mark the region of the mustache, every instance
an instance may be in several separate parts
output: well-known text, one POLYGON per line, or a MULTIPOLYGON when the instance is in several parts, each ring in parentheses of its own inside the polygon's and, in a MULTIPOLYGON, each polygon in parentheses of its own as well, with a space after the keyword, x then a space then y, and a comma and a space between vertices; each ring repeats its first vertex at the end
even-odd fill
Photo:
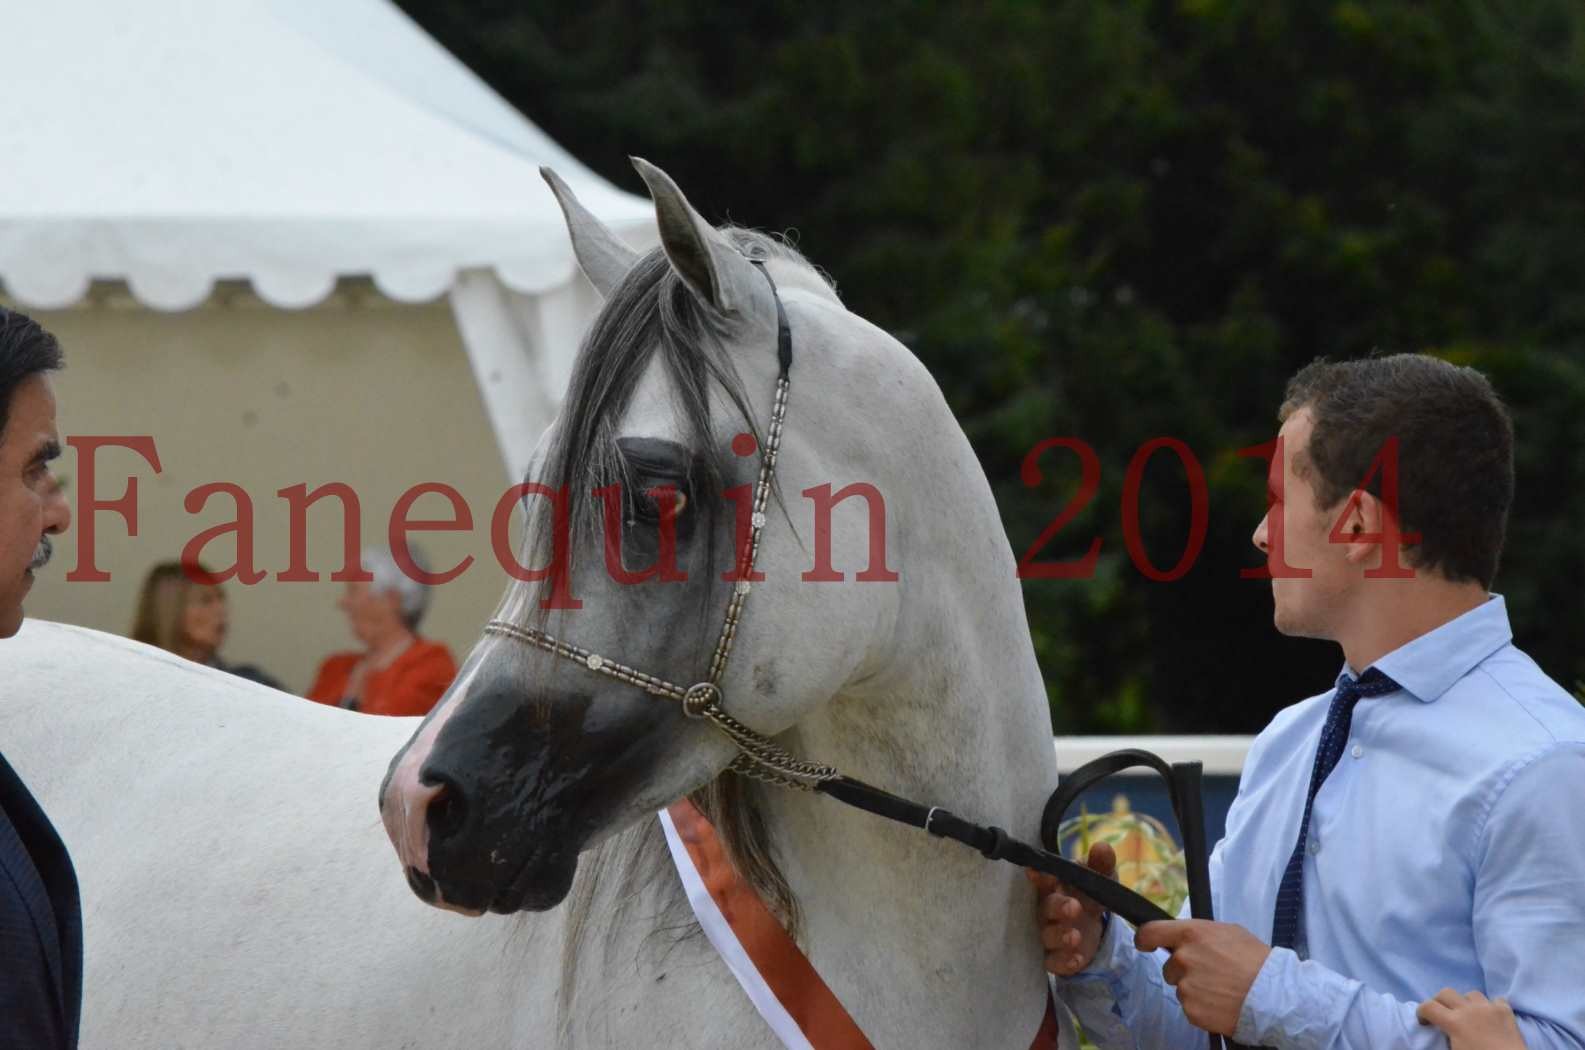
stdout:
POLYGON ((48 536, 42 536, 38 546, 28 566, 28 571, 34 571, 43 567, 50 561, 53 553, 53 546, 51 540, 48 536))

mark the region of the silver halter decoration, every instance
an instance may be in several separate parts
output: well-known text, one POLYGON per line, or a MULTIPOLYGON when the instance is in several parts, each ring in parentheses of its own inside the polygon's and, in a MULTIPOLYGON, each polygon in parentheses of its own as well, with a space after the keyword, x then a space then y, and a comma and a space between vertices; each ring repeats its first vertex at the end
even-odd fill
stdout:
POLYGON ((769 281, 777 312, 779 372, 769 424, 754 492, 748 545, 738 562, 734 587, 706 679, 686 688, 535 629, 494 618, 485 625, 484 632, 508 637, 584 666, 588 670, 638 688, 653 696, 679 702, 686 717, 703 719, 730 739, 739 750, 729 769, 780 786, 810 790, 841 775, 832 767, 797 759, 771 740, 738 721, 724 710, 721 683, 736 637, 767 518, 766 512, 787 410, 791 356, 791 332, 781 299, 762 259, 748 259, 769 281))

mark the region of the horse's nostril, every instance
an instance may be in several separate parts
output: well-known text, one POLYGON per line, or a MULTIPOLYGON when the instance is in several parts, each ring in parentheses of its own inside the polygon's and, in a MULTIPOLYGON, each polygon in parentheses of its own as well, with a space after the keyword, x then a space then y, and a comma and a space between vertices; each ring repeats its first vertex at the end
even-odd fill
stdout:
POLYGON ((450 782, 440 779, 438 792, 429 802, 425 816, 431 839, 445 839, 459 832, 465 824, 467 807, 461 792, 450 782))

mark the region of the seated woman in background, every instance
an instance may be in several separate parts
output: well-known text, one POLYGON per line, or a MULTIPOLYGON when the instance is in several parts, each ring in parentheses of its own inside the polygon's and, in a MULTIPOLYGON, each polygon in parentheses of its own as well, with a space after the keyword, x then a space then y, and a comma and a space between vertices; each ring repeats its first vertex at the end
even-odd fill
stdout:
MULTIPOLYGON (((282 688, 273 678, 251 665, 230 666, 220 659, 219 652, 228 628, 228 613, 225 595, 220 586, 198 582, 188 577, 180 561, 158 563, 149 572, 140 589, 131 636, 134 640, 157 647, 197 663, 216 668, 276 689, 282 688)), ((192 567, 199 573, 207 572, 195 562, 192 567)))
POLYGON ((457 672, 452 656, 445 645, 421 639, 416 633, 429 601, 429 588, 401 571, 389 550, 373 547, 362 552, 362 565, 374 578, 368 582, 349 582, 339 604, 363 649, 333 654, 322 663, 308 694, 309 699, 370 714, 389 715, 424 715, 434 706, 457 672))

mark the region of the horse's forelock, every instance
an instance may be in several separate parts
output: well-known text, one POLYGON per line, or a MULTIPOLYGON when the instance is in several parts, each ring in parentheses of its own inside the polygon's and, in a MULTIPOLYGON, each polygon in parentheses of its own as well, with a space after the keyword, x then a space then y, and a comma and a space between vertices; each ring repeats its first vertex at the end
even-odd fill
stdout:
MULTIPOLYGON (((694 508, 709 539, 708 563, 713 565, 720 516, 725 509, 722 493, 723 468, 714 441, 710 404, 712 387, 720 387, 731 403, 740 425, 763 444, 764 437, 753 424, 753 412, 728 348, 730 329, 724 318, 698 300, 658 247, 643 255, 613 292, 583 339, 570 380, 562 417, 539 480, 552 487, 567 486, 571 493, 568 528, 573 548, 566 563, 552 560, 555 523, 551 514, 534 514, 527 546, 533 564, 553 564, 553 570, 569 571, 578 544, 598 538, 601 506, 591 492, 612 483, 630 488, 625 463, 616 446, 620 425, 656 353, 660 353, 678 403, 675 407, 688 445, 704 468, 704 477, 695 477, 694 508)), ((722 230, 748 257, 781 260, 809 269, 829 286, 829 279, 782 239, 730 225, 722 230)), ((560 582, 554 575, 542 582, 531 606, 544 618, 544 601, 560 582)))

